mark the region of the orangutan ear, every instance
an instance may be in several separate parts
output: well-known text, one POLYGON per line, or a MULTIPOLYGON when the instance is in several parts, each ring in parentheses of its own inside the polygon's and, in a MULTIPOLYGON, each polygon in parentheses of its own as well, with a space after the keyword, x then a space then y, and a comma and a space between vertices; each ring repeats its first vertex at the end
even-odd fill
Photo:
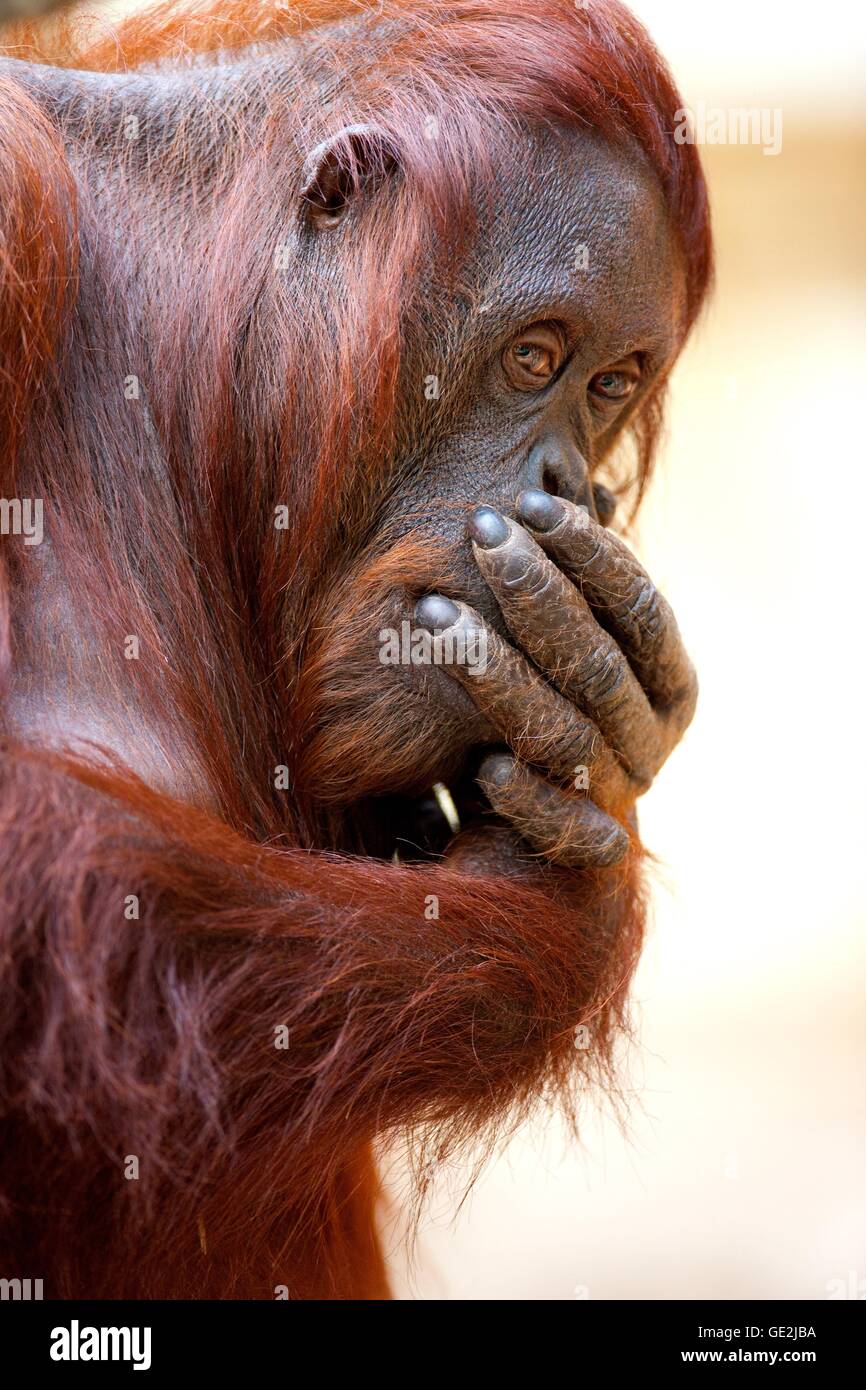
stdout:
POLYGON ((398 161, 392 142, 384 132, 372 125, 358 124, 345 127, 314 148, 305 161, 301 184, 302 212, 308 224, 317 230, 338 226, 357 199, 368 194, 397 169, 398 161))

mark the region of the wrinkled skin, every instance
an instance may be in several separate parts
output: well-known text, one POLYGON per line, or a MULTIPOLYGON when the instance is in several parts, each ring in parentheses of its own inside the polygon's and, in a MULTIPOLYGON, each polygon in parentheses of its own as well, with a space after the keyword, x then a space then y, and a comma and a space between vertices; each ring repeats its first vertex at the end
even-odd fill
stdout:
MULTIPOLYGON (((669 608, 621 540, 606 530, 616 502, 594 476, 680 350, 684 286, 660 190, 635 156, 613 150, 593 135, 562 130, 556 139, 534 140, 525 162, 538 176, 498 194, 493 216, 484 220, 472 274, 485 324, 451 409, 437 426, 438 438, 390 495, 381 520, 391 538, 419 532, 460 556, 446 598, 434 592, 414 609, 413 594, 403 594, 397 620, 411 618, 430 630, 486 631, 491 658, 485 675, 470 674, 465 666, 370 667, 371 682, 388 682, 403 705, 407 739, 415 735, 421 706, 427 728, 432 703, 438 722, 421 761, 424 779, 450 782, 464 821, 479 811, 472 773, 499 817, 545 858, 570 866, 613 863, 626 852, 635 799, 646 789, 691 719, 696 693, 695 677, 669 608)), ((375 749, 373 792, 393 790, 386 750, 375 749)), ((423 382, 437 361, 433 353, 415 363, 414 381, 423 382)), ((369 654, 375 634, 359 634, 369 654)))

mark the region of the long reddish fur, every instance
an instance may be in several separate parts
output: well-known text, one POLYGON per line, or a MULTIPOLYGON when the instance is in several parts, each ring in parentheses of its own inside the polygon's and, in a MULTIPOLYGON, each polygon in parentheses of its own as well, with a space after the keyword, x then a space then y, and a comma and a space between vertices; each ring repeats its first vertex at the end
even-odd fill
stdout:
MULTIPOLYGON (((541 1099, 560 1096, 609 1068, 645 923, 637 846, 624 867, 599 873, 527 869, 520 878, 358 858, 340 823, 340 795, 362 784, 376 749, 394 751, 388 707, 370 707, 349 636, 360 613, 375 631, 394 583, 429 572, 429 557, 410 541, 369 550, 362 541, 379 493, 381 461, 397 451, 396 406, 419 265, 432 244, 445 248, 445 277, 474 232, 469 184, 520 120, 580 120, 640 143, 664 184, 688 274, 688 318, 696 316, 711 273, 706 196, 694 150, 669 138, 678 94, 643 31, 616 2, 406 1, 387 7, 418 22, 352 89, 352 119, 372 112, 399 145, 406 167, 394 223, 369 223, 343 272, 357 292, 345 300, 285 291, 268 272, 288 197, 284 143, 322 135, 313 94, 274 104, 263 116, 259 142, 220 170, 223 195, 208 227, 210 260, 164 291, 172 313, 147 323, 159 372, 149 402, 164 450, 164 477, 144 465, 153 442, 112 412, 76 366, 76 325, 93 324, 97 297, 78 248, 93 213, 86 184, 49 119, 10 79, 0 82, 0 491, 50 498, 50 536, 94 651, 100 691, 116 694, 143 724, 166 731, 192 789, 188 798, 163 794, 106 753, 87 761, 7 736, 0 791, 1 1073, 5 1139, 0 1191, 0 1272, 43 1277, 52 1296, 227 1297, 387 1297, 387 1281, 375 1230, 374 1143, 410 1129, 436 1158, 512 1124, 541 1099), (124 633, 139 633, 150 660, 130 665, 117 654, 124 633), (296 525, 287 542, 270 525, 275 505, 289 503, 296 525), (273 767, 291 767, 292 799, 273 789, 273 767), (575 1050, 576 1024, 591 1024, 592 1048, 575 1050), (433 112, 444 136, 431 144, 421 127, 433 112), (140 1180, 124 1180, 125 1156, 138 1156, 140 1180), (124 919, 127 895, 138 896, 140 919, 124 919), (276 1026, 288 1028, 289 1048, 274 1048, 276 1026), (431 893, 441 904, 438 921, 424 914, 431 893)), ((66 64, 105 69, 300 32, 356 10, 341 0, 285 6, 222 0, 214 5, 163 6, 78 52, 64 39, 66 64)), ((9 687, 21 644, 14 614, 26 581, 25 561, 5 543, 0 602, 0 679, 9 687)), ((637 429, 641 471, 648 472, 661 401, 637 429)), ((57 62, 32 36, 9 39, 9 52, 57 62)), ((204 154, 191 142, 181 163, 192 183, 204 154)))

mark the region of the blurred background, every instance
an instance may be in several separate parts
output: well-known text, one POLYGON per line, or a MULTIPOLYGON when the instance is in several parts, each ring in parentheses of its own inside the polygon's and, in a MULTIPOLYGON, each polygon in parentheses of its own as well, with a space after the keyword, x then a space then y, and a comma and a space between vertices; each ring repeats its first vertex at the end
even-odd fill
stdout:
POLYGON ((409 1299, 822 1298, 866 1295, 866 1008, 866 826, 863 409, 866 356, 866 18, 862 5, 844 0, 823 11, 801 0, 725 0, 725 4, 684 6, 677 0, 632 0, 673 69, 687 105, 782 108, 782 149, 775 158, 750 145, 704 146, 718 245, 717 294, 675 374, 666 447, 636 538, 639 552, 674 606, 700 675, 702 694, 695 723, 641 807, 644 840, 659 858, 653 924, 635 988, 637 1035, 622 1078, 631 1102, 625 1130, 608 1114, 586 1110, 581 1150, 555 1121, 523 1130, 484 1174, 454 1219, 466 1172, 447 1169, 430 1202, 412 1260, 395 1232, 392 1261, 400 1296, 409 1299))
MULTIPOLYGON (((489 1166, 455 1216, 470 1170, 452 1165, 435 1184, 416 1241, 409 1243, 399 1219, 386 1229, 395 1289, 402 1299, 866 1298, 866 1009, 866 718, 864 714, 864 456, 861 421, 866 360, 866 13, 858 0, 840 0, 824 13, 805 0, 734 0, 688 7, 675 0, 633 0, 632 6, 671 63, 688 106, 781 108, 783 145, 775 157, 747 144, 703 146, 719 250, 717 292, 674 375, 667 443, 636 536, 638 551, 675 608, 701 678, 702 695, 695 723, 641 807, 644 840, 657 857, 653 921, 635 988, 636 1039, 624 1062, 625 1126, 597 1100, 586 1103, 580 1149, 556 1119, 526 1127, 489 1166)), ((399 1159, 387 1166, 394 1191, 403 1186, 399 1159)))

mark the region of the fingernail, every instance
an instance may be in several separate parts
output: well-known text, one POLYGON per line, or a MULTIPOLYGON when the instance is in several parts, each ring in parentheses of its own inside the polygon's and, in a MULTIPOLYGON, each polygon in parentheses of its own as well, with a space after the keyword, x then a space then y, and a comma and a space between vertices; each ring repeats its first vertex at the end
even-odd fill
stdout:
POLYGON ((483 761, 479 770, 479 779, 492 785, 503 786, 511 779, 514 767, 514 759, 506 753, 494 753, 486 756, 483 761))
POLYGON ((552 530, 562 519, 565 513, 561 500, 539 489, 530 489, 521 493, 517 501, 517 510, 520 518, 535 530, 543 532, 552 530))
POLYGON ((454 625, 460 617, 460 611, 454 603, 442 595, 426 595, 417 602, 414 612, 415 620, 419 625, 432 631, 446 629, 454 625))
POLYGON ((485 549, 493 549, 502 544, 509 537, 509 528, 503 517, 495 510, 485 505, 476 509, 470 518, 469 531, 472 538, 478 545, 485 549))

